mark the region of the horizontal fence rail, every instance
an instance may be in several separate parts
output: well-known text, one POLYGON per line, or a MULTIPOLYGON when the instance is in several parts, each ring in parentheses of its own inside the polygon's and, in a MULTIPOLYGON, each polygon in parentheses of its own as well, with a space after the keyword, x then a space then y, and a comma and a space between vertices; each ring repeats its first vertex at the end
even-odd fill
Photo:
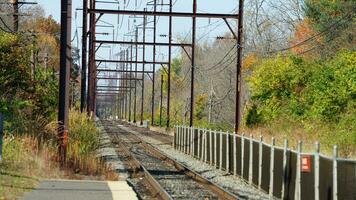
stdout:
POLYGON ((339 158, 337 146, 334 147, 333 158, 320 154, 320 147, 319 143, 315 143, 315 152, 311 153, 306 153, 302 151, 302 142, 299 142, 296 151, 289 148, 287 139, 282 147, 276 146, 273 138, 272 143, 268 144, 264 142, 262 136, 258 139, 241 135, 192 127, 180 126, 175 126, 174 138, 173 145, 175 149, 193 157, 214 167, 240 177, 250 184, 266 192, 272 198, 276 197, 281 199, 302 200, 314 199, 317 200, 331 199, 336 200, 356 199, 356 160, 346 159, 339 158))

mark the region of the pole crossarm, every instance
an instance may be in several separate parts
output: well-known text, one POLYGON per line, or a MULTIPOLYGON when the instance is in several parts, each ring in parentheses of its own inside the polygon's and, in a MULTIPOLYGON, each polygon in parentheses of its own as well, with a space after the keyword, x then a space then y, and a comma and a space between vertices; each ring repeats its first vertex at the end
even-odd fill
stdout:
POLYGON ((102 90, 106 89, 104 90, 111 89, 122 89, 135 88, 131 86, 132 87, 128 86, 97 86, 97 90, 102 90))
POLYGON ((140 81, 143 79, 139 78, 126 78, 112 77, 98 77, 95 79, 102 80, 134 80, 132 81, 136 80, 140 81))
POLYGON ((234 19, 238 19, 240 15, 234 14, 228 14, 208 13, 200 13, 180 12, 159 12, 145 11, 125 10, 120 10, 100 9, 89 9, 88 11, 89 13, 104 14, 109 14, 130 15, 134 15, 153 16, 157 16, 186 17, 193 18, 191 17, 204 18, 221 18, 234 19))
POLYGON ((100 87, 109 88, 120 88, 120 86, 106 85, 97 85, 97 88, 102 88, 100 87))
POLYGON ((192 44, 184 43, 174 43, 168 44, 170 43, 164 43, 144 42, 126 41, 119 41, 101 40, 94 40, 94 43, 110 44, 114 44, 131 45, 138 45, 157 46, 167 46, 184 47, 186 46, 191 48, 192 44))
POLYGON ((140 70, 142 71, 136 70, 138 71, 132 70, 124 70, 108 69, 97 69, 98 72, 111 72, 126 73, 154 73, 154 71, 144 71, 140 70))
POLYGON ((106 95, 115 96, 121 95, 125 94, 122 92, 118 92, 120 93, 96 93, 97 96, 108 96, 106 95))
POLYGON ((124 89, 121 89, 117 90, 95 90, 98 92, 127 92, 130 90, 124 89))
POLYGON ((132 64, 136 64, 134 63, 141 64, 160 64, 164 65, 169 63, 168 62, 158 61, 132 61, 116 60, 104 60, 98 59, 94 61, 96 62, 111 63, 117 63, 132 64))

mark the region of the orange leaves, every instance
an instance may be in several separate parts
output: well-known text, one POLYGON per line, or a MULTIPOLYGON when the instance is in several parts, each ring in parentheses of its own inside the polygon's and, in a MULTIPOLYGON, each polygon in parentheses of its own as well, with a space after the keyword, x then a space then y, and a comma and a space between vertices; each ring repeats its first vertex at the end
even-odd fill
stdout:
POLYGON ((258 61, 258 60, 257 56, 253 53, 249 54, 243 59, 242 67, 242 71, 246 71, 251 69, 258 61))
POLYGON ((59 33, 60 29, 60 25, 52 18, 52 16, 47 17, 49 18, 42 18, 38 19, 35 25, 36 26, 36 30, 43 33, 54 34, 59 33))
POLYGON ((302 54, 322 43, 323 39, 322 36, 317 35, 317 33, 313 28, 311 22, 307 19, 302 20, 297 26, 295 31, 294 36, 290 41, 291 45, 293 48, 291 49, 294 54, 302 54))

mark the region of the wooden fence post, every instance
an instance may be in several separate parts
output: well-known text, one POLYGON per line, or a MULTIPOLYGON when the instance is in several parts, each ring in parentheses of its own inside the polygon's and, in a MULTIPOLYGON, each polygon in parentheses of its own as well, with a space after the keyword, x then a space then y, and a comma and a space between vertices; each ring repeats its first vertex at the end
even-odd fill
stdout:
POLYGON ((230 168, 229 164, 230 166, 229 158, 230 160, 230 154, 229 156, 230 152, 230 151, 229 147, 230 149, 229 139, 230 135, 227 131, 226 134, 226 171, 229 173, 230 168))
POLYGON ((297 157, 296 176, 295 195, 295 200, 301 200, 301 162, 302 146, 302 142, 300 141, 298 141, 297 153, 297 157))
POLYGON ((269 192, 269 196, 271 200, 273 197, 274 181, 274 162, 275 146, 275 138, 272 138, 272 141, 270 155, 270 175, 269 192))
POLYGON ((320 143, 318 142, 316 142, 315 145, 314 163, 314 188, 315 200, 319 200, 320 199, 319 192, 319 184, 320 166, 319 168, 320 162, 320 143))
POLYGON ((212 147, 213 133, 211 129, 209 131, 209 142, 210 148, 209 153, 210 159, 209 163, 210 161, 210 165, 212 165, 213 161, 212 163, 213 148, 212 147))
POLYGON ((201 144, 202 148, 201 151, 201 155, 200 159, 203 163, 204 162, 204 158, 205 146, 205 139, 206 129, 203 129, 202 134, 202 140, 201 144))
POLYGON ((214 131, 214 167, 217 168, 217 133, 218 132, 214 131))
POLYGON ((182 131, 183 127, 181 127, 178 133, 177 137, 178 143, 177 150, 180 150, 181 142, 180 135, 182 131))
POLYGON ((197 153, 197 158, 200 159, 201 149, 201 130, 202 129, 198 128, 198 153, 197 151, 198 155, 197 153))
POLYGON ((249 156, 249 183, 252 184, 253 174, 253 136, 251 133, 250 137, 250 141, 249 156))
POLYGON ((182 153, 183 149, 183 144, 184 146, 183 141, 184 143, 183 138, 183 137, 186 127, 182 127, 182 129, 180 135, 180 141, 181 139, 180 146, 180 150, 182 153))
POLYGON ((236 143, 237 137, 235 132, 233 135, 233 168, 234 166, 233 171, 233 175, 236 176, 237 174, 237 157, 236 153, 237 155, 236 143))
POLYGON ((284 141, 283 158, 283 171, 282 180, 283 178, 282 185, 282 189, 281 194, 282 192, 281 199, 285 199, 285 198, 287 194, 286 195, 287 187, 286 189, 287 172, 287 158, 288 154, 287 156, 288 148, 288 141, 286 138, 284 141))
POLYGON ((241 136, 241 176, 243 179, 244 171, 244 169, 243 171, 244 167, 244 146, 245 138, 243 133, 241 136))
POLYGON ((223 154, 222 156, 223 152, 222 143, 223 133, 221 129, 220 132, 220 137, 219 144, 220 142, 219 151, 219 156, 220 154, 219 158, 220 162, 219 160, 219 169, 222 170, 222 161, 223 159, 222 158, 223 154))
POLYGON ((261 189, 262 179, 262 170, 263 154, 263 150, 262 152, 263 148, 262 150, 263 146, 263 137, 261 134, 259 142, 259 166, 258 181, 258 189, 261 189))
POLYGON ((204 147, 205 145, 204 152, 204 162, 207 163, 207 151, 208 147, 207 143, 208 129, 206 129, 204 136, 204 147))
POLYGON ((337 167, 338 155, 338 147, 335 145, 333 149, 333 200, 337 200, 338 198, 338 183, 337 178, 338 176, 337 171, 338 165, 337 167))
POLYGON ((191 132, 190 137, 190 145, 189 154, 192 155, 190 156, 194 158, 194 152, 193 154, 194 146, 194 142, 195 132, 195 128, 193 127, 191 127, 191 131, 189 132, 191 132))

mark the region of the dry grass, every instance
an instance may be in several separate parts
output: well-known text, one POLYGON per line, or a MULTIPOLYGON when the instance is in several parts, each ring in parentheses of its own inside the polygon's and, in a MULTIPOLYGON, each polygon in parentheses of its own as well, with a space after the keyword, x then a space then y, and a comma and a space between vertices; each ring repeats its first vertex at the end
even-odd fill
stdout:
POLYGON ((59 178, 64 177, 64 173, 60 171, 57 164, 53 159, 56 155, 54 150, 51 146, 43 145, 40 149, 36 138, 29 136, 22 136, 20 137, 7 137, 4 142, 3 159, 3 163, 0 164, 0 199, 15 199, 23 194, 23 193, 33 189, 41 178, 59 178))
POLYGON ((86 117, 86 115, 71 110, 70 133, 67 155, 67 160, 64 168, 60 169, 57 160, 57 152, 58 148, 57 143, 57 123, 54 122, 39 128, 36 130, 42 130, 26 135, 17 133, 17 136, 11 136, 8 132, 4 142, 3 161, 0 165, 0 200, 16 199, 21 196, 26 192, 34 189, 41 179, 54 179, 58 178, 65 179, 105 180, 118 180, 118 175, 107 165, 101 159, 97 157, 96 151, 99 146, 99 133, 95 126, 94 121, 86 117))
MULTIPOLYGON (((333 155, 333 146, 337 145, 339 149, 339 156, 346 158, 356 158, 356 147, 351 139, 348 140, 344 138, 353 138, 346 135, 342 135, 340 134, 336 135, 333 130, 333 127, 326 126, 325 124, 318 124, 317 122, 309 126, 298 123, 291 121, 285 120, 280 120, 269 125, 261 126, 252 128, 244 127, 242 131, 247 137, 251 135, 255 138, 259 139, 260 136, 263 136, 264 141, 270 144, 274 137, 277 145, 283 147, 285 139, 288 139, 289 147, 296 150, 297 148, 298 141, 302 141, 302 148, 303 152, 315 152, 316 146, 316 142, 320 143, 321 152, 326 155, 331 156, 333 155)), ((356 134, 351 132, 348 134, 356 134)))

